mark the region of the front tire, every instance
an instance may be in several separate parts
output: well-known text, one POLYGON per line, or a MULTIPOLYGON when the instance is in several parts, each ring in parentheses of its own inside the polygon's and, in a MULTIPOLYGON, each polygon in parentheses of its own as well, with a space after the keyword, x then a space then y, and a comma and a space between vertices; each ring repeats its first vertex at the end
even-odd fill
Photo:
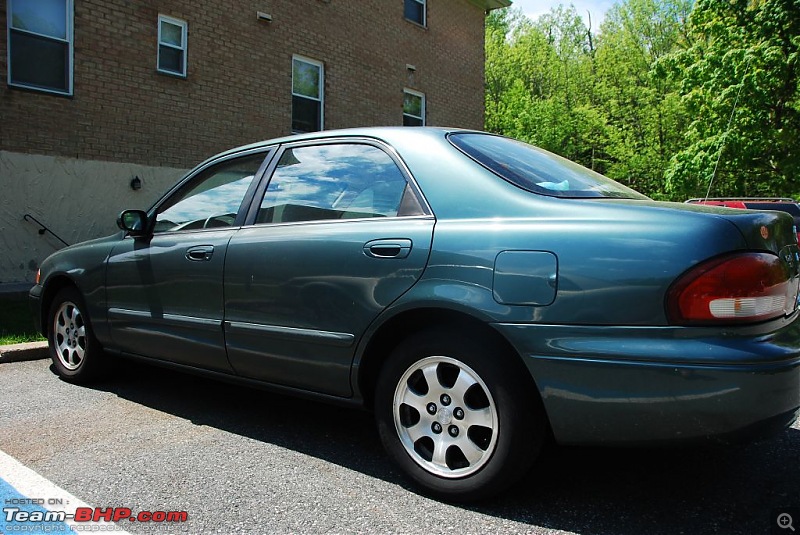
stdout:
POLYGON ((390 456, 413 480, 434 496, 453 501, 469 501, 486 498, 504 490, 527 473, 540 451, 546 435, 546 419, 535 385, 522 365, 502 345, 494 344, 487 338, 466 338, 463 332, 453 330, 437 331, 430 330, 414 334, 405 340, 394 350, 379 377, 375 399, 375 413, 381 439, 390 456))
POLYGON ((64 379, 76 383, 84 383, 98 378, 104 370, 102 348, 94 336, 83 298, 75 288, 68 287, 59 291, 52 303, 48 317, 48 339, 49 351, 57 374, 64 379))

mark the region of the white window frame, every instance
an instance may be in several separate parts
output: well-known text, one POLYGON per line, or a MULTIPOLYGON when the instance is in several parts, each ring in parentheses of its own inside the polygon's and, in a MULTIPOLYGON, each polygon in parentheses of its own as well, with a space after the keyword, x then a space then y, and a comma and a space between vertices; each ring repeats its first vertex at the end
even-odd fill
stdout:
POLYGON ((404 95, 404 102, 405 100, 405 94, 409 94, 421 98, 421 116, 411 115, 413 114, 407 113, 403 108, 403 117, 407 116, 415 119, 419 119, 423 122, 420 126, 426 126, 426 98, 425 94, 405 87, 403 91, 404 95))
POLYGON ((64 0, 66 16, 65 39, 13 27, 12 16, 12 6, 15 1, 26 1, 24 0, 8 0, 6 12, 7 26, 7 81, 10 86, 34 90, 54 94, 72 96, 73 92, 74 46, 74 33, 73 29, 74 19, 74 0, 64 0), (12 78, 12 50, 11 39, 12 31, 39 37, 62 43, 66 43, 68 47, 66 71, 67 81, 67 90, 60 90, 19 82, 15 82, 12 78))
POLYGON ((157 71, 164 74, 183 78, 187 78, 188 50, 188 23, 183 20, 159 14, 158 21, 157 64, 157 71), (160 56, 161 46, 182 51, 182 72, 178 72, 161 67, 160 56), (161 27, 162 29, 162 22, 164 22, 181 27, 181 40, 182 46, 178 47, 170 43, 162 42, 161 27))
MULTIPOLYGON (((324 115, 325 107, 324 103, 325 93, 325 71, 323 62, 299 55, 292 55, 292 97, 296 97, 317 101, 320 107, 320 124, 319 131, 324 130, 324 115), (294 89, 294 70, 293 66, 295 61, 297 61, 318 67, 319 71, 319 78, 318 97, 316 98, 296 93, 294 89)), ((292 128, 292 133, 304 133, 304 131, 297 131, 292 128)), ((292 111, 291 121, 294 122, 294 116, 292 111)))
POLYGON ((422 21, 415 20, 406 18, 406 20, 424 27, 427 27, 427 0, 404 0, 404 12, 405 10, 405 2, 408 1, 416 2, 422 6, 422 21))

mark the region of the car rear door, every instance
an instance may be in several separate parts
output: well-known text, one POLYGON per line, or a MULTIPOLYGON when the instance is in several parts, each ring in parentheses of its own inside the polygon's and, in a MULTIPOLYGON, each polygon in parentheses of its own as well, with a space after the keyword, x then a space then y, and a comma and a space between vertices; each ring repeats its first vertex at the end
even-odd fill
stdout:
POLYGON ((418 281, 427 263, 435 220, 402 164, 389 148, 368 139, 301 143, 284 146, 276 156, 269 185, 264 184, 249 215, 253 225, 242 228, 230 241, 225 264, 225 332, 229 359, 237 374, 250 378, 338 396, 351 396, 350 367, 358 340, 377 315, 418 281))

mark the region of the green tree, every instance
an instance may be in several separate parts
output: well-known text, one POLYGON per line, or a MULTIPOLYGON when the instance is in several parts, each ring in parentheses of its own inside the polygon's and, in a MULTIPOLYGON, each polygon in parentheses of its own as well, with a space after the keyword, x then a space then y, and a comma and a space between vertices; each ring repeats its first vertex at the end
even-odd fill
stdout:
POLYGON ((683 133, 687 119, 684 107, 676 94, 676 83, 655 74, 651 68, 660 59, 684 45, 685 26, 691 7, 691 0, 629 0, 614 6, 607 14, 601 29, 596 56, 597 106, 601 109, 609 128, 609 141, 604 147, 602 170, 609 176, 657 198, 665 198, 664 176, 672 155, 685 145, 683 133))
POLYGON ((592 86, 590 34, 574 8, 557 7, 534 23, 515 10, 494 11, 488 18, 486 41, 486 129, 526 141, 591 166, 593 140, 602 135, 603 127, 601 117, 589 105, 592 86))
POLYGON ((488 17, 486 43, 486 128, 545 148, 613 177, 653 196, 665 198, 664 173, 674 153, 685 146, 684 130, 687 120, 683 103, 676 92, 677 82, 652 73, 652 64, 684 42, 686 16, 691 7, 691 0, 628 0, 610 10, 598 36, 593 33, 573 7, 557 7, 533 22, 514 10, 495 11, 488 17))
POLYGON ((800 91, 798 73, 800 69, 800 3, 796 0, 698 0, 690 18, 689 47, 660 61, 656 68, 680 83, 680 95, 692 119, 686 131, 688 146, 674 155, 666 175, 668 192, 675 197, 704 196, 708 190, 712 196, 797 195, 800 191, 800 91))

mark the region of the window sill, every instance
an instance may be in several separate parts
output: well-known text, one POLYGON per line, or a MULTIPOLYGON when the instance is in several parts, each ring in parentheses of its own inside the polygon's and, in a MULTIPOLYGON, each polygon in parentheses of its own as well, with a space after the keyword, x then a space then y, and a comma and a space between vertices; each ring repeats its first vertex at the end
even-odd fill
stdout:
POLYGON ((405 21, 410 24, 422 30, 428 30, 428 28, 426 24, 422 24, 416 21, 406 18, 404 18, 405 21))
POLYGON ((55 96, 71 98, 74 96, 73 92, 46 88, 32 85, 20 84, 21 83, 7 82, 10 89, 38 93, 43 93, 55 96))
POLYGON ((187 80, 187 75, 171 71, 161 70, 162 69, 158 69, 156 70, 157 74, 159 74, 164 75, 175 78, 187 80))

